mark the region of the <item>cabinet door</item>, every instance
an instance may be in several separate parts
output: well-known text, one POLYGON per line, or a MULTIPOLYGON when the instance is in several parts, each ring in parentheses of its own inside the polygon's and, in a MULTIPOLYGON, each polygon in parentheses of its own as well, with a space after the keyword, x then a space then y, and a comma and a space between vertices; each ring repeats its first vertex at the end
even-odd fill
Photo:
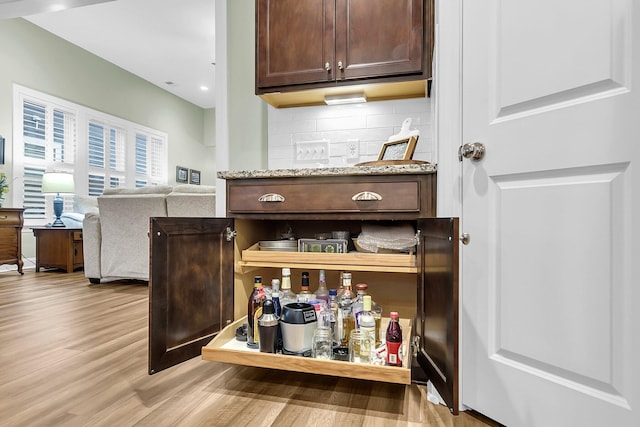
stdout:
POLYGON ((222 218, 151 218, 150 223, 149 336, 149 375, 202 354, 200 349, 206 344, 233 319, 233 252, 234 244, 233 239, 227 239, 227 228, 233 229, 233 220, 222 218))
POLYGON ((458 218, 431 218, 418 220, 418 228, 420 232, 420 241, 418 261, 419 271, 416 320, 414 327, 414 336, 419 338, 416 361, 454 414, 458 414, 458 303, 458 259, 459 247, 458 218))
POLYGON ((342 62, 343 68, 336 70, 337 80, 343 80, 382 76, 390 76, 406 74, 419 74, 423 72, 425 34, 424 29, 425 21, 424 0, 336 0, 336 64, 342 62))
POLYGON ((322 82, 335 80, 334 67, 335 32, 334 28, 335 12, 335 0, 258 0, 256 14, 257 43, 256 48, 256 94, 268 92, 269 87, 322 82), (325 69, 325 64, 329 64, 330 70, 325 69))

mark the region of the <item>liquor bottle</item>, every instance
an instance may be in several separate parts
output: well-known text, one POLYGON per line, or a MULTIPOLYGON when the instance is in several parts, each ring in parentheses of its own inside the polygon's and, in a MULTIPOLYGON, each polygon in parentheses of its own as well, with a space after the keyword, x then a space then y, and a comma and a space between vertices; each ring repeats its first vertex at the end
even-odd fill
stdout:
POLYGON ((262 305, 266 299, 266 295, 263 288, 261 276, 254 276, 254 288, 248 300, 247 334, 247 346, 251 348, 258 348, 259 337, 258 335, 256 319, 262 314, 262 305))
POLYGON ((338 298, 342 295, 343 289, 344 276, 344 272, 340 272, 339 277, 339 281, 337 290, 337 294, 338 298))
POLYGON ((276 353, 277 340, 278 318, 275 314, 274 309, 274 305, 272 300, 266 300, 263 305, 261 314, 258 318, 256 324, 258 329, 259 339, 259 344, 260 352, 271 353, 276 353))
POLYGON ((337 289, 329 289, 329 301, 330 315, 331 329, 333 337, 334 345, 340 345, 340 338, 338 335, 337 330, 338 308, 339 308, 337 296, 337 289))
POLYGON ((280 295, 280 301, 282 308, 287 304, 297 302, 297 297, 291 290, 291 273, 289 268, 282 268, 282 279, 280 295))
POLYGON ((352 329, 359 329, 359 318, 360 314, 363 310, 363 298, 367 293, 368 284, 360 283, 355 286, 356 292, 356 298, 353 305, 352 310, 352 318, 351 316, 352 323, 350 327, 352 329))
POLYGON ((302 303, 308 303, 311 301, 316 299, 316 296, 310 291, 309 272, 302 272, 301 287, 300 285, 301 290, 297 297, 297 302, 302 303))
POLYGON ((343 291, 338 300, 339 309, 338 312, 338 324, 340 340, 343 346, 348 345, 351 328, 350 318, 352 315, 352 307, 355 297, 355 296, 351 288, 351 273, 345 272, 343 275, 343 291))
POLYGON ((370 294, 363 297, 363 310, 359 313, 358 326, 359 331, 370 333, 375 339, 375 320, 373 314, 371 310, 371 303, 372 303, 370 294))
MULTIPOLYGON (((274 307, 274 313, 278 319, 281 317, 282 311, 279 294, 280 283, 280 279, 272 279, 272 300, 274 307)), ((276 352, 280 352, 282 348, 282 335, 280 326, 278 321, 277 331, 276 352)))
POLYGON ((399 350, 402 344, 402 330, 398 320, 399 317, 397 312, 390 312, 390 321, 387 328, 386 337, 386 342, 387 354, 386 359, 387 365, 394 366, 402 366, 402 361, 399 354, 399 350))
MULTIPOLYGON (((359 316, 363 309, 363 298, 367 294, 368 284, 361 283, 356 285, 357 298, 353 305, 350 329, 355 329, 359 328, 359 316)), ((376 347, 381 345, 381 321, 382 307, 372 300, 371 303, 371 311, 374 317, 376 325, 375 328, 375 335, 376 347)))
POLYGON ((326 286, 326 281, 325 270, 319 270, 319 285, 317 290, 315 293, 317 299, 325 301, 329 306, 329 292, 326 286))

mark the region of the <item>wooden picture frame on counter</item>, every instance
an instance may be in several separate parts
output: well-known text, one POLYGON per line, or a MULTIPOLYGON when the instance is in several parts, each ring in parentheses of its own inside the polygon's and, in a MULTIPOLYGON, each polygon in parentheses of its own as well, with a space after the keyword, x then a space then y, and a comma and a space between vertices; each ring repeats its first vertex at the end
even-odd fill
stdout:
POLYGON ((384 143, 379 153, 377 161, 382 161, 411 160, 413 156, 418 138, 418 135, 414 135, 384 143))

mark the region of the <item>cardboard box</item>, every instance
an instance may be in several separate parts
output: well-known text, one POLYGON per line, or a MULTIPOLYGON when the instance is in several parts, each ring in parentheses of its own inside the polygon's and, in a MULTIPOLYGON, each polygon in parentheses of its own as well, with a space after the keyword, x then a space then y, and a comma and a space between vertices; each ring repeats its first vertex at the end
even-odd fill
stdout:
POLYGON ((312 252, 335 253, 347 253, 348 240, 339 239, 328 239, 324 240, 312 239, 298 239, 298 252, 312 252))

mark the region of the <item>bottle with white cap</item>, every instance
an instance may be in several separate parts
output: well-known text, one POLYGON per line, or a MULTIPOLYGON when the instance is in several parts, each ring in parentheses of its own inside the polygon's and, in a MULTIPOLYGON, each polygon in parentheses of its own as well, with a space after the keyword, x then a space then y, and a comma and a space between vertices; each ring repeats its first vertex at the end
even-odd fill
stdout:
POLYGON ((280 303, 283 308, 287 304, 297 302, 297 298, 296 294, 292 292, 291 287, 291 275, 290 268, 282 268, 282 277, 280 293, 280 303))

